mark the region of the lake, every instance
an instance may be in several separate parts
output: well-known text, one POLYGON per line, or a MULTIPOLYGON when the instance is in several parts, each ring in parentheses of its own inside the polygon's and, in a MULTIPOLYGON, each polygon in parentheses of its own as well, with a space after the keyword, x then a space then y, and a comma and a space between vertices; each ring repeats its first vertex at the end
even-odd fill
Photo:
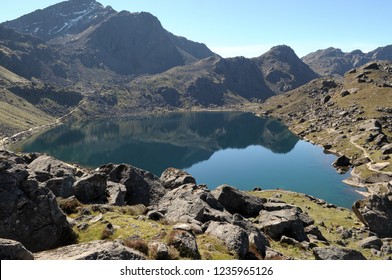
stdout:
POLYGON ((187 112, 143 119, 114 119, 65 124, 43 133, 25 141, 22 145, 23 152, 44 152, 62 160, 94 168, 107 163, 127 163, 149 171, 159 176, 168 166, 183 169, 195 177, 198 184, 207 184, 209 188, 213 189, 222 184, 228 184, 243 190, 251 190, 255 187, 266 189, 280 188, 308 194, 321 198, 339 206, 350 207, 354 201, 363 197, 352 188, 341 182, 350 175, 339 175, 331 165, 337 156, 324 153, 322 148, 301 140, 277 120, 259 118, 250 113, 230 112, 187 112))

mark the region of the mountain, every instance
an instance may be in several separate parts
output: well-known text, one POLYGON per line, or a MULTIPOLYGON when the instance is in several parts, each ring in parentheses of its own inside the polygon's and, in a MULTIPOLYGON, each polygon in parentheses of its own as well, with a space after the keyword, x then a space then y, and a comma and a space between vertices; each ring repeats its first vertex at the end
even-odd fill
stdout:
POLYGON ((66 54, 68 58, 79 59, 85 68, 107 69, 115 74, 128 75, 155 74, 163 72, 175 66, 185 65, 210 56, 217 56, 203 44, 193 42, 181 37, 175 36, 164 29, 158 19, 149 13, 132 13, 124 11, 118 13, 110 7, 106 7, 93 0, 71 0, 48 7, 42 10, 38 10, 14 20, 3 23, 4 26, 25 34, 36 36, 47 43, 61 48, 61 52, 66 54))
POLYGON ((387 46, 378 48, 371 52, 365 53, 359 50, 355 50, 347 53, 337 48, 329 48, 310 53, 302 58, 303 62, 307 64, 316 72, 323 76, 330 75, 338 75, 342 76, 348 71, 353 68, 361 66, 371 61, 380 60, 387 60, 392 61, 392 44, 387 46))
POLYGON ((290 47, 283 45, 272 47, 267 53, 253 59, 264 74, 267 85, 276 93, 283 93, 303 85, 319 76, 303 62, 301 60, 290 47))

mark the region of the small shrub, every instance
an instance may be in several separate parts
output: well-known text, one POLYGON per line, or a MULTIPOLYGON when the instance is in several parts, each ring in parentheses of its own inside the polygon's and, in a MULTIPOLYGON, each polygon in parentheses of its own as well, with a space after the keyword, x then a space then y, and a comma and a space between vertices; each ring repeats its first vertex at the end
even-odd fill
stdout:
POLYGON ((147 213, 147 207, 142 204, 137 204, 139 205, 134 205, 123 207, 122 208, 122 212, 129 215, 136 216, 143 215, 147 213))
POLYGON ((140 237, 136 236, 128 238, 124 241, 124 245, 132 249, 134 249, 146 255, 150 254, 149 253, 149 250, 148 245, 146 241, 140 237))
POLYGON ((77 213, 81 206, 83 205, 74 197, 69 197, 71 198, 62 199, 64 198, 59 198, 58 197, 57 202, 60 208, 64 213, 68 215, 72 214, 77 213))

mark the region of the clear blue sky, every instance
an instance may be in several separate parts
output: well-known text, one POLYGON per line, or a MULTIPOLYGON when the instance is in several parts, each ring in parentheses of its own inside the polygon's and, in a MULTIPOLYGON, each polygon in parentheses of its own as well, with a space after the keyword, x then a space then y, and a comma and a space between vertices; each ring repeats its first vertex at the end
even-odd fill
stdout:
MULTIPOLYGON (((164 28, 177 35, 184 36, 191 40, 205 43, 211 49, 224 57, 239 56, 253 57, 261 55, 274 45, 285 44, 291 46, 300 57, 312 51, 333 46, 348 52, 357 49, 369 51, 381 46, 392 44, 392 1, 384 0, 263 0, 97 0, 104 5, 111 5, 116 11, 127 10, 132 12, 147 11, 158 17, 164 28)), ((2 0, 0 15, 0 22, 17 18, 22 15, 62 1, 58 0, 22 0, 12 1, 2 0)))

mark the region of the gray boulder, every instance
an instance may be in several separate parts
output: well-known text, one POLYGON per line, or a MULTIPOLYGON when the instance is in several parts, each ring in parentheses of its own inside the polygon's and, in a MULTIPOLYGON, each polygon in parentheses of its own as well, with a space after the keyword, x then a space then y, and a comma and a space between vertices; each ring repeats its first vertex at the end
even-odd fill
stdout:
POLYGON ((260 214, 258 218, 259 222, 258 227, 265 233, 273 239, 278 241, 284 235, 295 239, 300 242, 305 241, 309 241, 304 230, 304 220, 308 221, 305 226, 309 225, 308 223, 312 221, 307 215, 303 213, 297 208, 287 209, 269 212, 264 210, 260 212, 260 214))
POLYGON ((331 246, 329 247, 317 247, 313 249, 313 256, 314 254, 316 260, 366 260, 366 258, 359 252, 355 250, 344 248, 340 248, 331 246))
POLYGON ((75 235, 64 214, 58 207, 54 194, 48 188, 39 187, 37 181, 29 176, 27 169, 27 163, 23 158, 7 152, 0 152, 0 237, 19 241, 29 250, 33 252, 55 248, 61 246, 70 244, 75 241, 75 235))
POLYGON ((78 180, 73 184, 73 190, 76 197, 80 202, 88 204, 99 203, 104 203, 107 201, 106 197, 106 193, 107 183, 105 174, 99 173, 95 173, 93 174, 89 174, 84 176, 78 180))
POLYGON ((107 183, 108 203, 111 205, 119 206, 123 206, 126 205, 126 200, 125 202, 126 194, 126 187, 122 184, 108 181, 107 183))
POLYGON ((371 195, 364 200, 358 201, 354 204, 353 209, 356 215, 365 225, 369 227, 369 230, 375 233, 380 237, 392 237, 392 193, 388 194, 375 194, 371 195))
POLYGON ((306 234, 310 234, 316 237, 318 241, 319 240, 322 241, 327 242, 327 240, 323 235, 317 226, 313 225, 310 225, 304 228, 306 234))
POLYGON ((370 119, 361 123, 358 128, 361 131, 373 132, 380 133, 382 128, 382 126, 380 122, 378 120, 374 119, 370 119))
POLYGON ((184 171, 179 169, 173 168, 167 168, 162 174, 160 178, 160 179, 162 183, 165 188, 171 190, 185 184, 196 184, 196 181, 191 175, 184 171))
POLYGON ((169 255, 169 249, 167 245, 161 242, 153 242, 148 245, 150 255, 151 255, 153 259, 160 260, 167 260, 170 258, 169 255))
POLYGON ((217 188, 211 192, 214 197, 224 206, 226 210, 232 214, 237 213, 245 217, 256 217, 263 208, 263 203, 265 203, 266 199, 257 198, 240 191, 239 190, 227 185, 222 185, 217 188))
POLYGON ((127 247, 122 244, 118 242, 106 241, 91 241, 93 242, 84 243, 61 247, 55 250, 41 252, 33 255, 36 260, 146 260, 142 253, 127 247))
POLYGON ((382 145, 381 149, 380 149, 383 155, 387 155, 392 154, 392 144, 387 144, 383 146, 382 145))
POLYGON ((383 244, 382 240, 375 236, 371 236, 371 237, 366 238, 362 240, 357 243, 359 247, 366 248, 372 248, 378 250, 380 250, 383 245, 383 244))
POLYGON ((205 233, 223 240, 228 250, 234 251, 240 259, 244 259, 249 250, 249 237, 245 230, 238 226, 233 225, 228 223, 211 222, 208 227, 205 233))
POLYGON ((212 195, 208 189, 204 186, 197 186, 193 184, 187 184, 170 191, 162 198, 157 206, 157 210, 161 213, 164 213, 166 220, 172 223, 184 222, 192 224, 198 221, 203 223, 211 220, 220 221, 227 221, 231 220, 231 215, 223 207, 212 195))
POLYGON ((33 260, 34 258, 33 254, 29 251, 19 242, 13 240, 5 239, 0 238, 0 259, 3 260, 33 260))
POLYGON ((182 230, 173 230, 170 234, 169 236, 169 240, 168 245, 173 246, 177 249, 180 254, 181 257, 195 259, 199 259, 201 258, 196 241, 196 239, 194 235, 188 231, 182 230))
POLYGON ((147 171, 125 164, 116 165, 112 164, 108 164, 100 167, 98 171, 106 174, 108 180, 117 183, 123 184, 127 190, 125 199, 128 205, 134 205, 141 204, 148 206, 157 204, 166 192, 159 178, 147 171))

